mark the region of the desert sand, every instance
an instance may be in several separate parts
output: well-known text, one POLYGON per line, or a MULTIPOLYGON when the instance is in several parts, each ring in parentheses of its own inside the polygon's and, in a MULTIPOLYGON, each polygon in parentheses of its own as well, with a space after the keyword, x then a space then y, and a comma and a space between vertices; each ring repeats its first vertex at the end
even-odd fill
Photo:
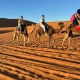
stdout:
MULTIPOLYGON (((65 34, 66 33, 61 33, 58 37, 57 34, 55 34, 53 36, 56 41, 53 49, 48 47, 47 42, 48 44, 48 37, 43 35, 41 38, 41 43, 42 47, 36 47, 35 44, 35 30, 33 33, 29 34, 30 38, 30 44, 25 46, 22 46, 23 40, 21 36, 19 40, 20 41, 20 45, 17 45, 15 42, 15 45, 12 45, 13 32, 15 29, 15 27, 8 27, 6 28, 0 28, 0 74, 0 80, 80 80, 80 37, 76 35, 76 36, 73 37, 71 41, 72 45, 76 47, 77 49, 76 51, 72 50, 69 46, 68 42, 66 39, 64 46, 64 50, 61 49, 61 42, 65 34)), ((58 23, 57 22, 53 23, 54 22, 49 22, 50 25, 54 26, 54 28, 57 28, 58 23)), ((71 22, 67 22, 67 25, 71 24, 69 23, 71 22)), ((63 30, 64 30, 67 28, 65 27, 63 30)), ((31 30, 31 26, 29 29, 31 30)))

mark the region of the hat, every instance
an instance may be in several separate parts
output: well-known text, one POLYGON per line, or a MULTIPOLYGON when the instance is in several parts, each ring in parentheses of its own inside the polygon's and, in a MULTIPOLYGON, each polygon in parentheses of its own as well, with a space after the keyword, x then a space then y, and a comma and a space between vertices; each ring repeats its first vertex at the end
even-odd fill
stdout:
POLYGON ((23 16, 20 17, 23 18, 23 16))
POLYGON ((44 15, 41 16, 44 17, 44 15))
POLYGON ((80 14, 80 9, 79 10, 78 8, 77 13, 80 14))

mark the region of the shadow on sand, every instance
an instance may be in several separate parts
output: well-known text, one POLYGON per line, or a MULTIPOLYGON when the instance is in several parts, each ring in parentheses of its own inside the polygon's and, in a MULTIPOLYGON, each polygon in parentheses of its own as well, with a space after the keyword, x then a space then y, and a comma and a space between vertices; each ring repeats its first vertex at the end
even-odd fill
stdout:
POLYGON ((5 31, 0 31, 0 34, 11 32, 14 30, 3 30, 5 31))

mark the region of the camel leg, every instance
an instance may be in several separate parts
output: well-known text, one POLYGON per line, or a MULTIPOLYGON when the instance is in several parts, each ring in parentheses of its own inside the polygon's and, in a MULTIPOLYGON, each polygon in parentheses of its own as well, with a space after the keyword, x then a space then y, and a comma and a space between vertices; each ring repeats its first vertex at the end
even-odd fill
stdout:
POLYGON ((17 42, 19 45, 19 36, 17 34, 17 42))
POLYGON ((28 36, 27 41, 26 45, 27 44, 28 44, 30 40, 28 36))
POLYGON ((53 45, 55 44, 55 40, 51 35, 52 41, 52 47, 55 47, 53 45))
POLYGON ((63 47, 64 42, 68 36, 68 34, 65 34, 65 38, 64 36, 62 43, 62 49, 63 47))
POLYGON ((50 48, 50 46, 51 36, 49 36, 49 42, 48 43, 50 48))
POLYGON ((27 43, 26 43, 27 45, 30 41, 28 34, 28 32, 26 36, 27 36, 27 43))
POLYGON ((13 46, 16 38, 16 33, 14 31, 13 40, 13 46))
POLYGON ((49 37, 48 44, 50 48, 50 35, 49 37))
POLYGON ((40 35, 38 34, 36 34, 36 46, 38 47, 40 44, 40 35))
POLYGON ((24 43, 24 47, 26 44, 26 37, 27 36, 23 35, 24 43))
POLYGON ((40 44, 40 37, 38 33, 37 35, 37 39, 36 39, 38 44, 40 44))
POLYGON ((49 48, 51 43, 50 41, 52 40, 52 45, 51 46, 52 48, 55 41, 53 37, 51 36, 49 36, 49 43, 48 41, 49 45, 49 48))
POLYGON ((71 41, 71 37, 69 37, 69 41, 68 42, 72 49, 71 41))
POLYGON ((77 50, 77 49, 74 45, 74 48, 71 44, 71 37, 69 37, 69 42, 68 42, 71 47, 73 50, 77 50))

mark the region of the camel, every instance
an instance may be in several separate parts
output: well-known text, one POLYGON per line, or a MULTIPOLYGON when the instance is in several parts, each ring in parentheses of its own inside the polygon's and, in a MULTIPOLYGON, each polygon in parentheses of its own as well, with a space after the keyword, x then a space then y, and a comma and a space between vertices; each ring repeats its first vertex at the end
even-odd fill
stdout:
MULTIPOLYGON (((73 49, 77 49, 75 47, 73 48, 72 44, 71 43, 71 39, 73 35, 73 33, 77 33, 76 32, 79 34, 80 34, 80 30, 78 31, 77 32, 76 28, 79 24, 77 20, 76 18, 66 29, 65 33, 66 31, 66 33, 62 41, 62 46, 61 44, 63 50, 64 43, 66 39, 67 38, 68 38, 68 42, 71 48, 73 49)), ((76 34, 74 34, 74 35, 75 35, 76 34)))
MULTIPOLYGON (((50 48, 50 41, 53 40, 53 44, 55 41, 52 36, 54 34, 58 34, 58 36, 60 32, 65 25, 65 23, 61 22, 59 22, 58 25, 57 29, 54 29, 52 26, 48 25, 47 26, 47 34, 49 38, 48 42, 49 41, 48 43, 50 48)), ((36 41, 37 45, 40 45, 40 36, 43 35, 44 35, 44 31, 42 27, 39 26, 41 25, 35 25, 39 28, 36 30, 36 41)), ((54 45, 51 46, 52 48, 53 46, 54 45)))
MULTIPOLYGON (((22 32, 21 33, 17 27, 16 28, 14 31, 13 40, 13 46, 15 41, 17 38, 17 42, 19 45, 19 36, 23 36, 24 42, 23 44, 24 46, 29 43, 30 40, 28 34, 29 36, 27 29, 28 28, 24 25, 22 28, 22 32), (27 43, 26 40, 26 36, 27 38, 27 43)), ((30 34, 34 31, 34 27, 32 31, 30 34)), ((32 25, 33 27, 33 24, 32 25)))

